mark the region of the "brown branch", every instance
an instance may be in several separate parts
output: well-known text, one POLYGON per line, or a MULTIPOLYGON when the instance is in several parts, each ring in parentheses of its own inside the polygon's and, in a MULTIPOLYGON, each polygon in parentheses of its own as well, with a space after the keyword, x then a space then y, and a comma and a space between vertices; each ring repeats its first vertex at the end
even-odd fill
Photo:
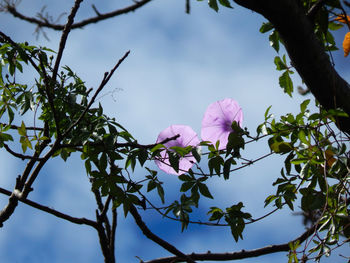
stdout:
POLYGON ((113 257, 115 257, 114 253, 115 243, 115 236, 117 225, 117 212, 116 208, 112 208, 112 224, 111 233, 109 237, 109 245, 110 249, 113 254, 113 257))
MULTIPOLYGON (((97 16, 86 19, 76 23, 72 24, 71 29, 81 28, 87 25, 111 18, 134 11, 139 8, 153 0, 143 0, 135 2, 135 4, 127 7, 110 12, 103 14, 98 13, 97 16)), ((33 17, 29 17, 22 14, 18 12, 15 6, 9 4, 6 6, 6 10, 15 17, 28 22, 35 24, 39 27, 43 27, 50 28, 56 30, 64 30, 64 25, 50 23, 49 21, 44 21, 33 17)))
MULTIPOLYGON (((96 228, 97 224, 93 221, 85 218, 77 218, 63 213, 56 210, 27 199, 25 199, 20 196, 16 196, 17 200, 21 201, 21 202, 37 209, 53 215, 57 217, 68 221, 77 224, 83 224, 91 226, 95 228, 96 228)), ((0 193, 10 196, 14 194, 13 193, 7 190, 0 187, 0 193)))
MULTIPOLYGON (((13 213, 18 204, 18 200, 15 194, 14 194, 16 191, 21 192, 23 189, 25 182, 27 179, 32 169, 37 161, 34 159, 39 157, 41 152, 44 148, 42 146, 39 152, 35 152, 33 155, 34 158, 29 160, 21 176, 16 177, 16 182, 15 187, 13 193, 10 197, 8 203, 0 212, 0 227, 2 227, 4 222, 9 219, 9 218, 13 213)), ((29 187, 27 191, 30 192, 31 188, 29 187)))
POLYGON ((71 29, 74 22, 74 18, 80 6, 80 3, 84 0, 75 0, 75 3, 73 7, 69 16, 68 15, 68 20, 63 29, 59 46, 59 50, 58 51, 57 56, 54 67, 52 77, 52 81, 55 81, 62 56, 66 43, 68 35, 71 29))
MULTIPOLYGON (((44 131, 44 128, 38 127, 26 126, 26 128, 25 126, 26 130, 35 130, 33 131, 37 130, 40 131, 44 131)), ((16 129, 20 128, 20 126, 14 125, 10 125, 10 129, 16 129)), ((0 122, 0 125, 4 125, 5 126, 9 124, 5 123, 0 122)))
POLYGON ((6 143, 3 143, 4 147, 8 153, 9 152, 12 155, 16 157, 21 159, 22 160, 28 159, 38 161, 40 161, 42 158, 35 157, 27 155, 25 155, 15 152, 12 150, 11 149, 6 143))
POLYGON ((109 241, 104 228, 103 225, 103 221, 100 215, 99 214, 98 210, 96 210, 97 227, 98 237, 99 235, 100 246, 105 259, 105 262, 108 263, 113 263, 115 262, 114 251, 113 252, 110 250, 109 241))
MULTIPOLYGON (((130 212, 134 218, 136 223, 142 231, 145 236, 165 249, 176 256, 175 258, 180 260, 181 262, 186 261, 190 263, 195 263, 194 259, 189 255, 186 255, 177 249, 177 248, 153 233, 146 225, 143 221, 135 206, 131 205, 130 208, 130 212)), ((173 262, 171 261, 166 261, 169 262, 173 262)))
MULTIPOLYGON (((84 0, 75 0, 74 6, 72 8, 71 12, 68 17, 68 20, 64 27, 61 37, 58 51, 53 70, 51 79, 49 83, 45 83, 46 85, 46 91, 50 105, 51 110, 52 110, 56 126, 57 137, 59 141, 61 136, 59 124, 59 119, 55 110, 54 103, 54 89, 56 85, 56 80, 59 67, 65 47, 67 41, 68 35, 71 29, 71 27, 74 21, 74 18, 80 6, 80 3, 84 0)), ((45 82, 48 82, 47 78, 45 78, 47 81, 45 82)))
MULTIPOLYGON (((318 226, 315 225, 295 239, 289 242, 277 245, 272 245, 256 249, 250 250, 244 250, 236 252, 216 253, 206 252, 208 253, 196 253, 188 254, 187 256, 194 260, 201 261, 221 261, 238 260, 247 258, 258 257, 264 255, 280 252, 286 252, 290 250, 289 244, 299 241, 301 244, 309 237, 314 233, 318 226)), ((167 257, 155 259, 148 261, 144 261, 144 263, 169 263, 182 262, 183 260, 179 257, 167 257)))
POLYGON ((142 148, 147 149, 151 149, 157 145, 160 144, 164 144, 170 141, 175 140, 180 136, 178 133, 177 135, 167 138, 162 141, 158 143, 144 145, 132 142, 124 143, 116 143, 113 145, 117 148, 128 147, 142 148))

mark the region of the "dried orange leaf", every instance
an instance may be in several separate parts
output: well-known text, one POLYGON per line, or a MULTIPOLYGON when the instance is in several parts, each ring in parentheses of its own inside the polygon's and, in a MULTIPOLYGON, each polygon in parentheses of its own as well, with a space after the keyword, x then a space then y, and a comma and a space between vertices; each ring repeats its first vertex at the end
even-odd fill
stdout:
POLYGON ((350 21, 350 16, 348 15, 347 14, 345 19, 345 17, 342 13, 341 15, 338 15, 334 20, 339 22, 342 23, 346 24, 348 20, 349 23, 350 21))
POLYGON ((343 44, 344 56, 347 57, 350 51, 350 32, 346 33, 346 34, 344 38, 343 44))
POLYGON ((334 157, 334 152, 332 150, 328 149, 325 152, 326 161, 328 166, 331 167, 332 167, 332 166, 336 161, 336 159, 334 157))

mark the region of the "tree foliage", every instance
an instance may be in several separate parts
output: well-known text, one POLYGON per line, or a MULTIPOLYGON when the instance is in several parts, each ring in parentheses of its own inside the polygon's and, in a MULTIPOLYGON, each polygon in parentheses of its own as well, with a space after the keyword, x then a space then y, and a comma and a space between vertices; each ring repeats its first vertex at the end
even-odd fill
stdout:
MULTIPOLYGON (((333 250, 349 242, 350 235, 349 178, 350 160, 349 139, 350 89, 348 83, 339 76, 332 63, 332 52, 337 49, 332 32, 344 26, 350 27, 346 11, 349 5, 346 1, 288 0, 284 1, 238 0, 233 2, 262 14, 269 20, 261 25, 260 32, 269 34, 269 42, 278 54, 274 59, 276 70, 281 72, 278 82, 283 91, 291 97, 295 96, 292 74, 297 71, 316 99, 317 112, 309 111, 309 98, 300 104, 300 112, 274 118, 269 107, 265 112, 263 121, 253 133, 233 122, 225 150, 219 149, 219 143, 201 142, 202 154, 193 146, 165 148, 166 143, 177 139, 179 134, 154 144, 141 144, 120 123, 104 114, 103 106, 95 104, 96 98, 127 57, 129 52, 120 58, 112 69, 105 73, 97 89, 88 89, 82 79, 68 66, 61 66, 61 60, 68 35, 72 29, 77 28, 135 10, 150 1, 134 2, 131 6, 101 15, 95 8, 96 16, 76 23, 74 19, 82 0, 76 0, 65 25, 58 25, 44 17, 34 19, 19 13, 14 2, 5 0, 1 2, 2 11, 37 25, 39 29, 47 27, 63 31, 58 51, 25 42, 16 42, 9 36, 0 31, 0 95, 0 149, 28 163, 18 178, 13 191, 0 188, 1 193, 9 196, 8 204, 0 212, 1 225, 13 215, 19 201, 73 223, 88 225, 97 231, 105 262, 115 262, 114 249, 117 211, 122 210, 125 217, 131 215, 145 236, 171 253, 168 258, 152 259, 146 262, 191 262, 209 260, 231 260, 259 256, 284 250, 289 253, 289 262, 306 262, 312 259, 319 261, 333 250), (186 254, 151 231, 139 211, 151 207, 161 216, 178 221, 183 232, 191 224, 203 224, 213 226, 227 226, 235 243, 243 239, 246 225, 255 223, 282 209, 297 210, 298 205, 306 220, 311 223, 303 234, 286 243, 249 251, 218 253, 214 252, 186 254), (33 184, 45 165, 52 159, 61 158, 65 161, 73 154, 79 154, 84 165, 96 200, 97 210, 95 219, 76 218, 29 200, 33 184), (193 213, 204 198, 214 199, 210 189, 210 181, 219 176, 224 184, 235 171, 275 154, 282 155, 285 159, 281 166, 280 175, 275 182, 271 182, 276 190, 265 198, 265 207, 273 207, 273 211, 260 218, 253 218, 252 212, 245 209, 243 199, 227 207, 216 206, 207 207, 207 216, 198 220, 192 218, 193 213), (178 176, 181 186, 177 200, 167 200, 164 188, 164 183, 156 171, 147 166, 150 161, 161 160, 161 151, 168 151, 170 165, 178 173, 180 159, 190 154, 198 161, 193 168, 178 176), (266 139, 270 153, 248 163, 242 156, 245 145, 266 139), (33 83, 19 81, 17 76, 30 69, 35 71, 33 83), (145 169, 146 174, 142 180, 136 180, 132 175, 137 164, 145 169), (27 115, 35 115, 35 126, 29 126, 25 121, 27 115), (289 54, 279 54, 282 44, 289 54), (153 201, 150 192, 155 192, 159 199, 153 201), (159 207, 155 204, 159 201, 165 206, 159 207)), ((209 7, 218 12, 220 8, 233 8, 233 3, 227 0, 208 0, 209 7)), ((344 44, 344 53, 348 54, 348 44, 344 44)), ((189 12, 189 1, 185 1, 189 12)))

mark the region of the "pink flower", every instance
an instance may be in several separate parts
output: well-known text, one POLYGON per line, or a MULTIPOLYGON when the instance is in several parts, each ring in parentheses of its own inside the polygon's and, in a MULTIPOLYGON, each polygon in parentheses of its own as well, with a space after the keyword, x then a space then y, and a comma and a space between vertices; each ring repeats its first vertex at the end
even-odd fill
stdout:
POLYGON ((226 99, 215 102, 209 105, 204 115, 202 122, 201 137, 203 141, 208 141, 215 145, 217 141, 220 141, 219 150, 225 149, 228 141, 229 134, 233 131, 231 127, 233 121, 236 121, 241 127, 243 119, 243 115, 242 110, 238 103, 234 100, 227 97, 226 99))
MULTIPOLYGON (((177 139, 169 141, 163 144, 169 151, 173 150, 168 148, 176 146, 181 147, 193 146, 197 148, 200 142, 197 135, 191 127, 183 125, 171 125, 171 126, 162 131, 158 136, 157 143, 160 143, 166 139, 173 137, 177 135, 181 135, 177 139)), ((167 151, 163 150, 160 154, 161 155, 160 159, 154 161, 160 169, 169 174, 180 175, 187 172, 193 165, 196 161, 192 154, 188 154, 188 155, 180 158, 179 163, 179 171, 177 172, 170 166, 169 157, 167 151)))

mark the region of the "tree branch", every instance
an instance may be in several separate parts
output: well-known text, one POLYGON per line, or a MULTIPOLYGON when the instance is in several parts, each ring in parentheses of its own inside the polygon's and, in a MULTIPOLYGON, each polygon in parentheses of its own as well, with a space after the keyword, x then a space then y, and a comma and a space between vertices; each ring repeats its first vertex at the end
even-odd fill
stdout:
POLYGON ((108 238, 106 234, 105 228, 103 226, 104 221, 102 217, 100 215, 98 211, 99 210, 96 210, 97 228, 97 230, 100 242, 101 249, 105 259, 105 263, 114 263, 115 261, 114 253, 114 249, 113 247, 113 252, 110 247, 110 243, 108 238))
MULTIPOLYGON (((142 219, 135 206, 131 205, 129 210, 132 215, 134 218, 136 223, 142 231, 145 236, 162 247, 176 256, 175 258, 179 259, 181 262, 186 261, 190 263, 195 263, 193 258, 191 256, 187 255, 184 254, 175 247, 166 241, 162 239, 153 233, 146 225, 142 220, 142 219)), ((166 261, 169 262, 173 262, 171 261, 166 261)))
MULTIPOLYGON (((243 250, 238 252, 226 253, 212 253, 209 251, 206 253, 196 253, 188 254, 187 256, 194 260, 201 261, 221 261, 238 260, 247 258, 258 257, 264 255, 280 252, 289 251, 290 249, 289 244, 299 241, 302 244, 306 239, 312 235, 317 228, 317 226, 315 225, 312 227, 297 238, 289 242, 277 245, 272 245, 256 249, 250 250, 243 250)), ((154 260, 146 261, 143 263, 172 263, 184 261, 179 257, 163 257, 165 258, 154 259, 154 260)))
MULTIPOLYGON (((76 218, 53 209, 30 200, 22 198, 21 196, 16 196, 18 200, 25 204, 26 204, 37 209, 53 215, 57 217, 68 221, 77 224, 83 224, 91 226, 95 228, 97 227, 97 223, 93 221, 85 218, 76 218)), ((9 191, 0 187, 0 193, 10 196, 13 194, 9 191)))
POLYGON ((9 152, 12 155, 16 157, 21 159, 22 160, 28 159, 32 160, 39 161, 42 159, 40 158, 39 158, 31 156, 20 154, 16 152, 15 152, 12 150, 11 149, 7 144, 3 143, 4 147, 8 153, 9 152))
MULTIPOLYGON (((36 131, 34 130, 40 131, 44 131, 44 128, 38 127, 26 126, 26 128, 25 126, 26 130, 32 130, 36 131)), ((20 128, 20 126, 14 125, 10 125, 10 129, 16 129, 20 128)), ((9 124, 5 123, 0 122, 0 125, 4 125, 5 126, 9 124)))
MULTIPOLYGON (((141 1, 133 1, 136 3, 132 5, 121 9, 110 12, 104 14, 98 13, 97 16, 86 19, 76 23, 72 24, 71 29, 81 28, 87 25, 111 18, 134 11, 139 8, 153 0, 143 0, 141 1)), ((50 23, 49 21, 43 20, 45 21, 35 18, 26 16, 18 12, 15 5, 6 4, 6 11, 13 15, 13 16, 25 21, 35 24, 39 27, 43 27, 50 28, 56 30, 64 30, 64 25, 50 23)))

